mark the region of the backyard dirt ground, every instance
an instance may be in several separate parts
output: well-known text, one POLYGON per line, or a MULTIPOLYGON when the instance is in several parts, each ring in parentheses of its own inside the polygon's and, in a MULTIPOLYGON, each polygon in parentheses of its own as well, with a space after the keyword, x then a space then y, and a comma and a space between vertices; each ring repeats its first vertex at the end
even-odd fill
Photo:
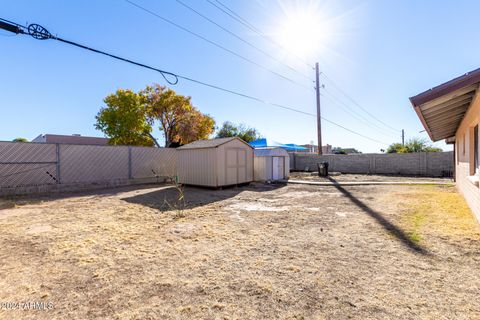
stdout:
POLYGON ((0 319, 349 319, 480 319, 480 229, 461 197, 452 186, 349 186, 265 185, 255 184, 247 187, 216 190, 189 188, 184 189, 188 208, 183 211, 175 188, 167 185, 121 188, 92 193, 74 194, 49 198, 0 200, 0 319), (32 305, 7 303, 42 302, 47 304, 46 310, 33 310, 32 305))

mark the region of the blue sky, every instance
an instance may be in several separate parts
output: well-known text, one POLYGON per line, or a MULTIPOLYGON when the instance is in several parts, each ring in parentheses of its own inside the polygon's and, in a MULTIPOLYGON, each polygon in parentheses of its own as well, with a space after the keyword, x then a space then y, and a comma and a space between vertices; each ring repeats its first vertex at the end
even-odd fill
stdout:
MULTIPOLYGON (((319 50, 306 56, 309 63, 319 62, 321 70, 362 107, 397 131, 387 128, 360 109, 323 76, 322 116, 370 138, 387 143, 400 141, 400 129, 405 129, 407 137, 427 137, 409 102, 409 97, 478 67, 477 13, 480 9, 479 1, 441 1, 324 0, 314 1, 260 0, 244 1, 222 0, 227 5, 267 34, 275 34, 292 9, 315 7, 328 35, 320 41, 319 50), (338 105, 356 110, 357 118, 341 109, 338 105), (335 104, 331 99, 344 101, 335 104)), ((1 0, 1 17, 21 23, 39 23, 58 36, 144 63, 305 111, 315 113, 315 99, 313 83, 270 58, 254 50, 182 6, 174 0, 131 0, 252 60, 311 88, 305 89, 229 54, 136 8, 124 1, 23 1, 1 0)), ((103 98, 119 88, 139 90, 152 83, 166 84, 160 74, 111 59, 51 40, 39 41, 27 36, 14 36, 0 30, 1 101, 0 140, 10 140, 18 136, 32 139, 40 133, 75 134, 102 136, 94 129, 95 115, 103 104, 103 98)), ((268 138, 286 143, 308 143, 316 140, 316 118, 255 102, 181 80, 174 88, 180 94, 191 96, 193 102, 202 112, 210 114, 218 124, 228 120, 253 126, 268 138)), ((303 73, 313 77, 315 72, 302 62, 235 21, 204 0, 182 0, 200 12, 303 73)), ((376 152, 387 146, 353 134, 323 121, 323 141, 334 146, 354 147, 364 152, 376 152)), ((161 138, 161 133, 156 129, 155 136, 161 138)), ((448 149, 441 141, 438 146, 448 149)))

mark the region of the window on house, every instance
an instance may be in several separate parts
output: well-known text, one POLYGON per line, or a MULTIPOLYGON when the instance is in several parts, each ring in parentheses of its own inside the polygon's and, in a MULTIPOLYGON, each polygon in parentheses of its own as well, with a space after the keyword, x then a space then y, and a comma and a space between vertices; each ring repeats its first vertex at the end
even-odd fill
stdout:
POLYGON ((455 142, 456 159, 456 163, 459 164, 460 152, 460 141, 457 139, 455 142))
POLYGON ((473 136, 474 150, 474 173, 477 173, 480 167, 479 162, 479 125, 476 125, 474 129, 474 138, 473 136))

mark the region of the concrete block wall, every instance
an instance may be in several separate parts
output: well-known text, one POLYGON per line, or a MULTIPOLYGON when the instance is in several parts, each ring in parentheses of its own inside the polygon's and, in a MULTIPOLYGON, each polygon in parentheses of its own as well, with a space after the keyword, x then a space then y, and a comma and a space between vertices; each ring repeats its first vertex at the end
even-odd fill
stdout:
POLYGON ((303 171, 316 171, 318 163, 325 161, 329 162, 329 170, 337 172, 360 174, 382 174, 403 175, 426 176, 438 177, 442 176, 447 172, 453 172, 454 163, 453 152, 439 152, 437 153, 419 153, 397 154, 363 154, 341 155, 324 155, 322 156, 310 154, 290 154, 292 170, 303 171))
POLYGON ((426 154, 428 155, 427 159, 428 163, 427 162, 428 171, 427 173, 433 176, 441 176, 442 171, 454 171, 454 167, 455 163, 453 150, 452 152, 430 153, 426 154))

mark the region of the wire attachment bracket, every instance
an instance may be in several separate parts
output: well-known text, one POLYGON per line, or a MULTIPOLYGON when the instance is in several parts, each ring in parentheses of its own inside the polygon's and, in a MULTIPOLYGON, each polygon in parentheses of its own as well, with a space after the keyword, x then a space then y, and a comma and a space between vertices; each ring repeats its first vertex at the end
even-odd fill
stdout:
POLYGON ((52 34, 45 28, 43 26, 36 24, 29 24, 27 28, 28 34, 34 38, 38 40, 45 40, 53 38, 52 34))

